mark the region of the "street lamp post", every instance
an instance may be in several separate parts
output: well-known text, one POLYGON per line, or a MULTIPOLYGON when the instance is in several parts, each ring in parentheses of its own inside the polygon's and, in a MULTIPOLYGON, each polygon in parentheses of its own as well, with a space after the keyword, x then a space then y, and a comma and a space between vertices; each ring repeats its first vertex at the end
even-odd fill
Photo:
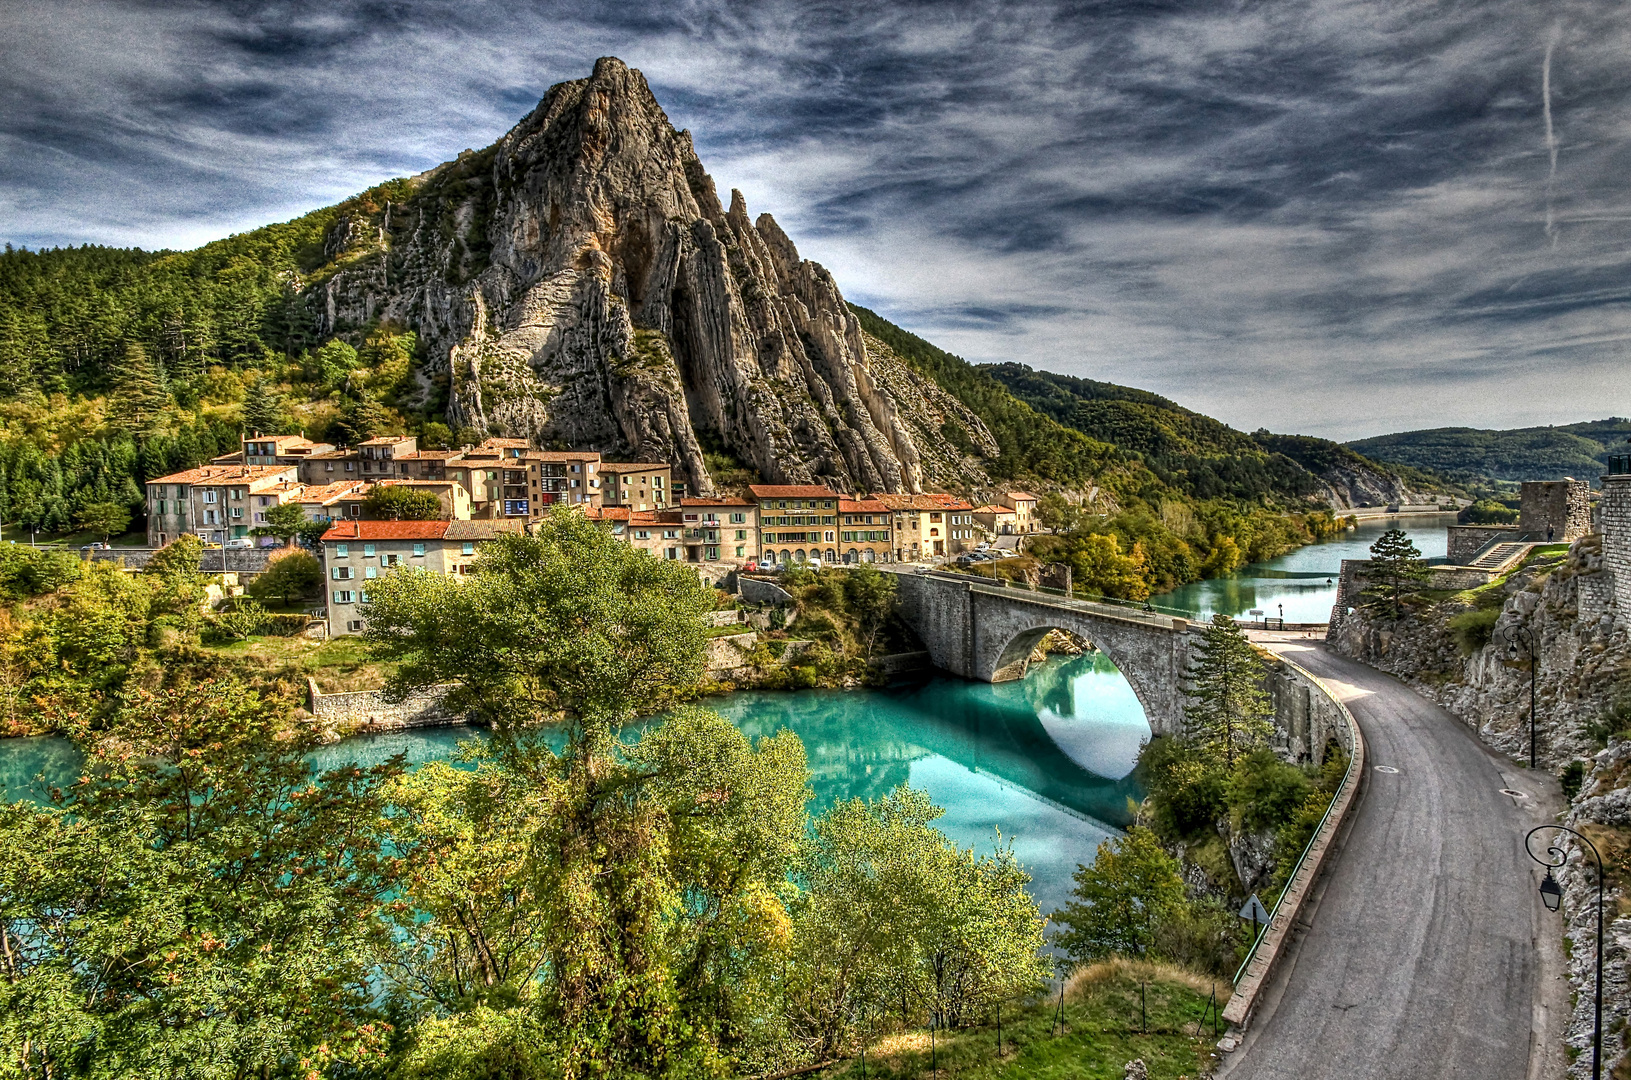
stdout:
POLYGON ((1531 768, 1536 767, 1536 682, 1538 671, 1537 641, 1533 630, 1529 627, 1521 624, 1514 623, 1506 625, 1501 634, 1510 656, 1522 644, 1528 656, 1531 676, 1531 699, 1529 715, 1529 764, 1531 768))
POLYGON ((1602 981, 1604 876, 1600 854, 1590 840, 1580 833, 1563 825, 1549 824, 1535 827, 1525 837, 1526 851, 1535 862, 1548 868, 1546 876, 1540 886, 1542 900, 1547 909, 1554 912, 1559 910, 1563 896, 1561 888, 1550 871, 1567 863, 1567 855, 1560 846, 1548 845, 1546 858, 1538 857, 1530 845, 1534 835, 1546 830, 1552 830, 1573 835, 1590 850, 1596 863, 1597 873, 1597 912, 1592 1080, 1601 1080, 1602 981))

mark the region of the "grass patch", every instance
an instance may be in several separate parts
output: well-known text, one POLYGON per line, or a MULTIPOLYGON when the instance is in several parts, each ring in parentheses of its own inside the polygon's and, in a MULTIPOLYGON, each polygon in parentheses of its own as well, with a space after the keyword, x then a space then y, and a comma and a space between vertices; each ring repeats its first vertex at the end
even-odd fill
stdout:
MULTIPOLYGON (((988 1024, 935 1034, 932 1052, 929 1031, 918 1028, 899 1031, 876 1040, 866 1050, 866 1076, 899 1080, 929 1076, 932 1062, 940 1075, 968 1080, 1019 1076, 1033 1080, 1122 1080, 1127 1062, 1142 1058, 1152 1080, 1197 1080, 1208 1068, 1213 1038, 1211 1022, 1201 1025, 1212 987, 1210 980, 1169 966, 1116 959, 1078 969, 1066 982, 1063 1034, 1054 1024, 1058 997, 1046 997, 1004 1009, 1002 1021, 1003 1053, 997 1056, 995 1015, 988 1024), (1140 982, 1146 982, 1147 1034, 1141 1034, 1140 982)), ((821 1077, 861 1080, 859 1058, 822 1070, 821 1077)), ((1230 993, 1227 983, 1218 984, 1219 1007, 1230 993)))
POLYGON ((199 646, 205 651, 251 669, 268 678, 303 682, 308 677, 315 678, 322 693, 332 693, 380 689, 394 666, 374 661, 360 637, 345 636, 319 641, 298 637, 258 635, 241 641, 199 646))

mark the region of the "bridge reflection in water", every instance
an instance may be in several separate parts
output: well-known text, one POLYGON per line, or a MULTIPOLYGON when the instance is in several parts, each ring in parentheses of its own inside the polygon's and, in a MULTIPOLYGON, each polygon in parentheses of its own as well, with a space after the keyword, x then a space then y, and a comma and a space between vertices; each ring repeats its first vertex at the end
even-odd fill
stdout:
POLYGON ((845 798, 877 798, 903 782, 924 790, 947 812, 937 824, 957 843, 988 853, 997 830, 1014 841, 1015 852, 1033 875, 1032 891, 1045 912, 1065 902, 1076 863, 1090 861, 1099 842, 1130 822, 1129 801, 1143 797, 1131 774, 1138 750, 1150 733, 1137 700, 1122 676, 1101 653, 1035 665, 1023 681, 992 684, 941 676, 880 690, 741 693, 708 702, 753 738, 788 728, 799 735, 806 746, 817 811, 845 798))

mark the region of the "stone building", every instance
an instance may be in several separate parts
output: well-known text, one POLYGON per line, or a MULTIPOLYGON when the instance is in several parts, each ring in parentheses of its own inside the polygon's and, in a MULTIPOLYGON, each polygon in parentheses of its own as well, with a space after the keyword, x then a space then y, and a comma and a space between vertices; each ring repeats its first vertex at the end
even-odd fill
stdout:
POLYGON ((322 559, 329 596, 327 615, 329 636, 360 633, 365 625, 359 607, 368 602, 369 583, 396 569, 409 568, 437 573, 448 573, 445 537, 452 522, 444 521, 344 521, 335 523, 321 538, 322 559))
POLYGON ((249 465, 205 466, 160 477, 146 484, 148 546, 160 547, 184 534, 194 534, 207 543, 221 544, 229 540, 247 538, 255 525, 265 523, 265 511, 274 505, 297 498, 304 489, 298 481, 298 467, 291 465, 249 465))
POLYGON ((753 501, 759 525, 762 558, 781 562, 804 561, 810 557, 837 561, 837 527, 839 494, 821 485, 760 485, 749 485, 749 496, 753 501))
POLYGON ((683 498, 680 503, 686 559, 692 562, 728 562, 740 563, 759 558, 759 534, 755 504, 748 500, 734 497, 715 498, 683 498))
POLYGON ((1560 542, 1570 542, 1592 531, 1590 496, 1590 486, 1587 482, 1566 478, 1558 481, 1526 481, 1521 485, 1518 530, 1526 539, 1537 540, 1543 538, 1560 542))

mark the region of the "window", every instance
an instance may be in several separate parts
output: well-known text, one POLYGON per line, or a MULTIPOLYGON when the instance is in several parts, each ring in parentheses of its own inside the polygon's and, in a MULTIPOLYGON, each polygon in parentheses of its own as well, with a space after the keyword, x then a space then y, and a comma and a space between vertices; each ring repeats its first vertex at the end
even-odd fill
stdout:
POLYGON ((745 546, 738 545, 735 550, 736 557, 741 558, 745 556, 745 546))
POLYGON ((335 549, 335 554, 339 557, 349 557, 349 544, 345 543, 337 543, 335 549))
POLYGON ((361 632, 363 628, 363 624, 362 620, 351 620, 346 623, 347 630, 350 632, 361 632))
POLYGON ((355 471, 355 462, 347 461, 345 464, 345 471, 355 471))
POLYGON ((468 556, 473 555, 475 551, 474 541, 465 541, 462 543, 461 554, 468 556))
POLYGON ((348 566, 336 566, 331 569, 332 580, 350 580, 353 576, 353 569, 348 566))
POLYGON ((425 544, 422 542, 417 542, 413 544, 413 549, 412 553, 414 557, 423 557, 425 554, 425 544))
POLYGON ((635 534, 636 539, 644 540, 649 539, 649 530, 637 530, 635 534))
POLYGON ((348 604, 353 603, 353 592, 349 590, 334 590, 333 597, 334 602, 342 604, 348 604))
POLYGON ((739 541, 747 540, 747 531, 744 529, 735 530, 735 539, 739 541))
POLYGON ((333 472, 333 462, 325 462, 325 472, 333 472))
POLYGON ((369 603, 369 595, 365 590, 358 593, 358 599, 360 603, 369 603))
MULTIPOLYGON (((243 509, 240 507, 231 507, 231 517, 235 519, 241 519, 243 516, 243 509)), ((264 520, 264 516, 256 514, 256 520, 260 521, 264 520)))
POLYGON ((823 507, 827 509, 833 508, 834 503, 830 500, 828 500, 823 502, 823 507))
POLYGON ((678 530, 664 530, 664 539, 678 539, 678 530))
POLYGON ((376 546, 372 543, 365 543, 363 547, 363 558, 371 558, 375 556, 376 552, 376 546))
POLYGON ((365 567, 364 578, 371 580, 377 578, 377 568, 373 566, 365 567))
POLYGON ((204 502, 207 504, 214 504, 217 500, 217 493, 214 489, 205 490, 204 497, 204 502))
POLYGON ((732 513, 730 516, 730 520, 732 524, 740 524, 745 523, 745 513, 732 513))

